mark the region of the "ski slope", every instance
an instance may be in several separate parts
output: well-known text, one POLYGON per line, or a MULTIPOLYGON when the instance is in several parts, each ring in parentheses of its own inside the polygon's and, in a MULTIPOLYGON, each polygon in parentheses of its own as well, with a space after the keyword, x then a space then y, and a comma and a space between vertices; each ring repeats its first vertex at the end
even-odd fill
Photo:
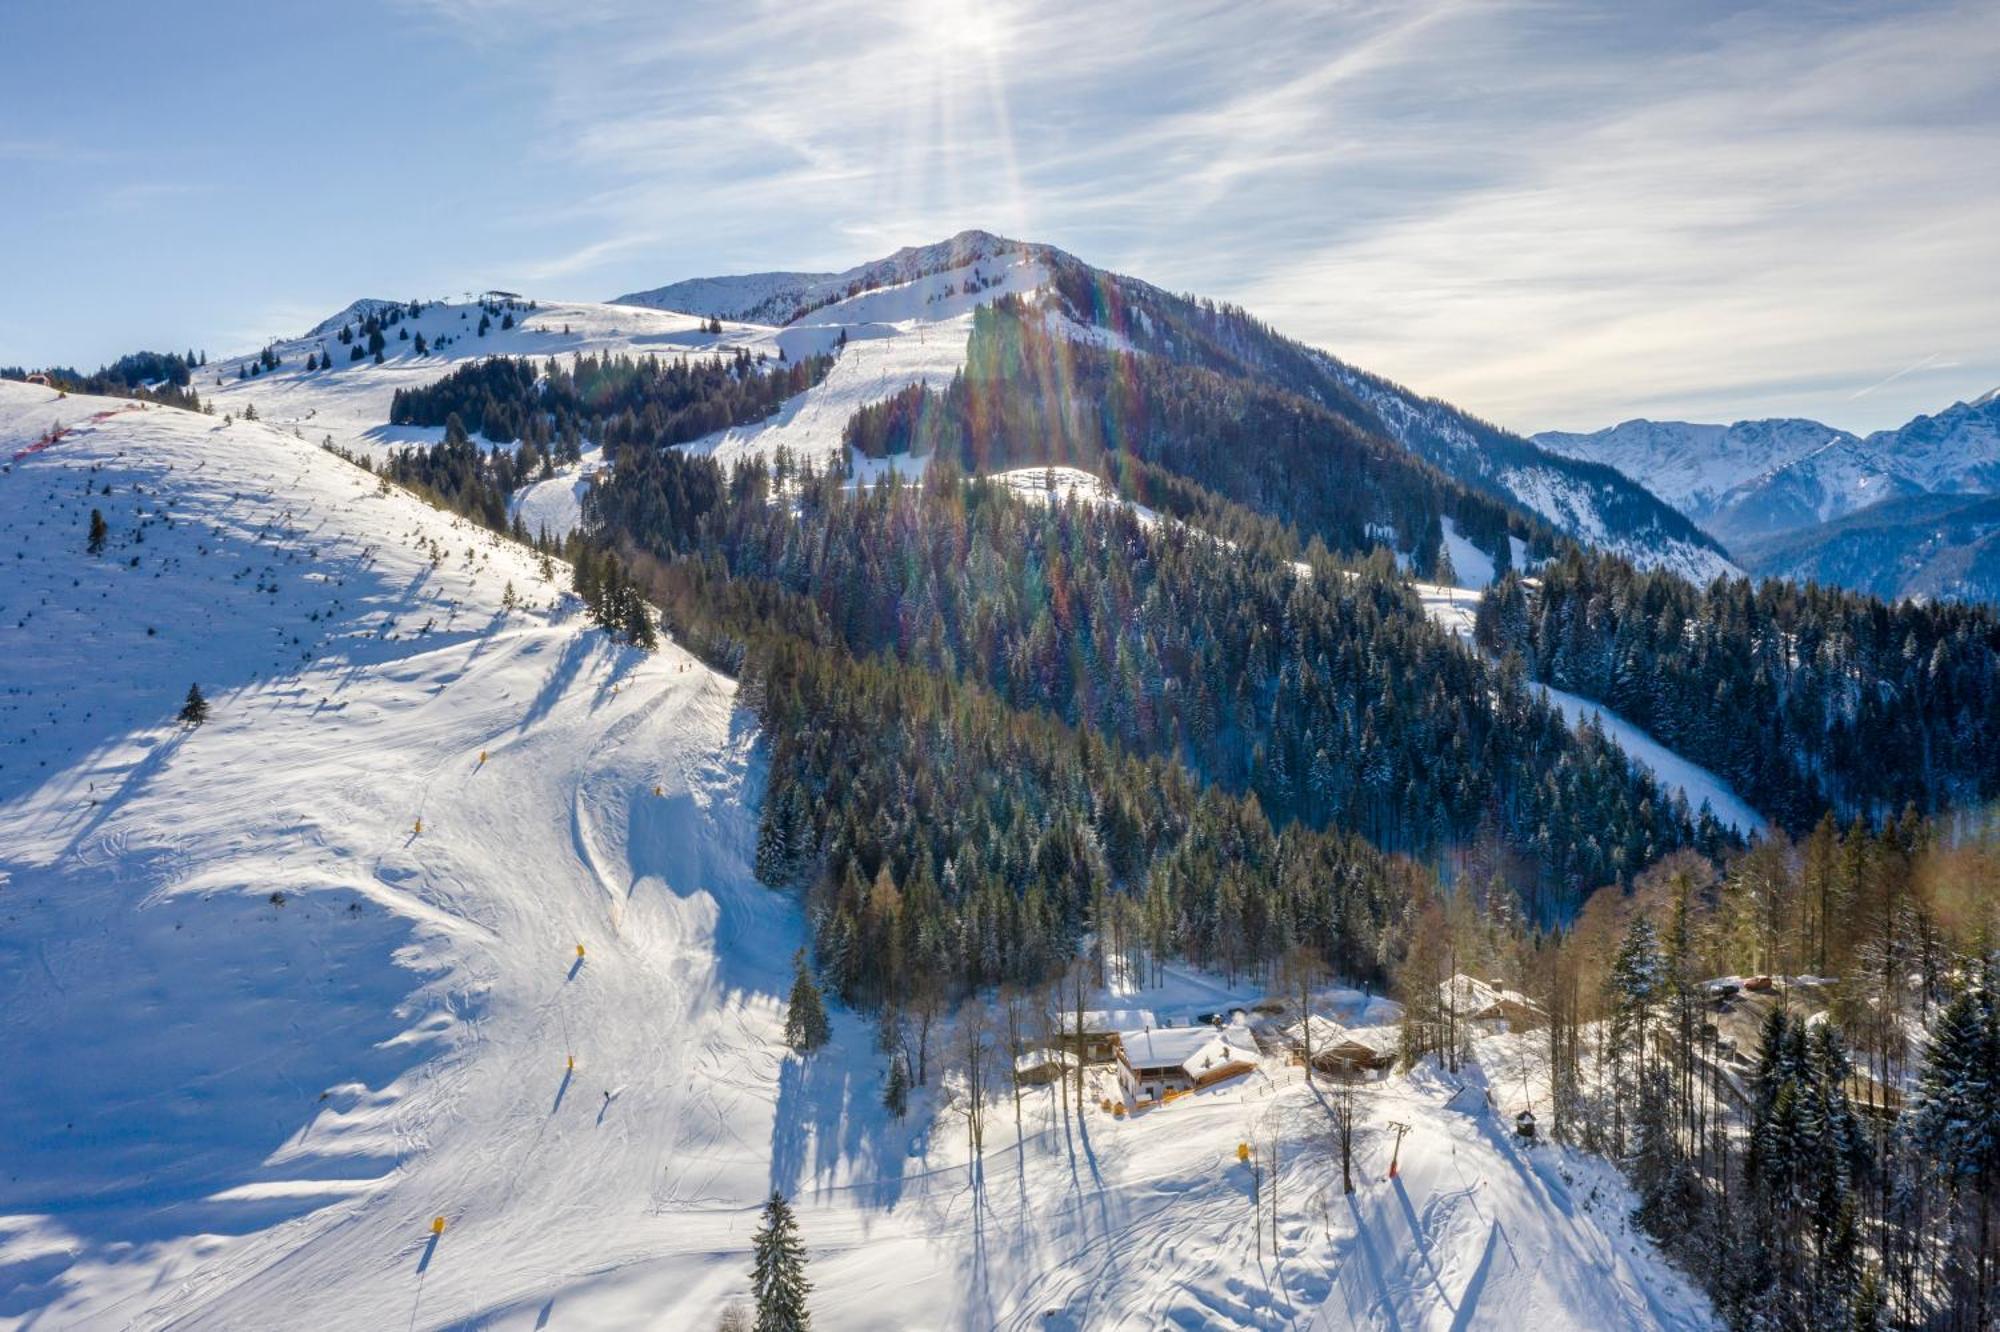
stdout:
MULTIPOLYGON (((815 310, 787 327, 723 321, 719 334, 706 331, 706 317, 638 305, 579 302, 518 302, 515 327, 476 334, 483 307, 475 300, 430 303, 389 331, 384 362, 350 361, 337 333, 386 301, 358 301, 301 336, 272 343, 283 364, 251 379, 237 379, 239 368, 256 363, 256 352, 219 360, 196 372, 193 387, 218 413, 239 416, 253 406, 260 420, 315 443, 329 440, 344 450, 378 459, 397 449, 441 440, 443 428, 388 425, 395 391, 433 383, 466 364, 497 355, 549 358, 575 354, 694 357, 747 353, 775 358, 839 352, 826 380, 789 400, 770 419, 709 435, 682 447, 730 463, 754 457, 770 461, 782 450, 821 469, 850 466, 843 430, 856 411, 917 383, 943 388, 964 365, 974 309, 1003 295, 1036 293, 1050 280, 1046 265, 1024 254, 983 254, 961 265, 871 290, 815 310), (305 371, 308 354, 333 353, 333 369, 305 371), (434 349, 420 358, 413 350, 419 332, 434 349)), ((524 486, 513 502, 531 531, 564 535, 581 521, 581 497, 604 460, 595 450, 551 479, 524 486)), ((862 484, 890 470, 921 474, 925 459, 854 460, 851 465, 862 484)))
POLYGON ((443 428, 388 425, 395 391, 435 383, 463 365, 497 355, 566 358, 573 354, 696 357, 736 353, 797 356, 828 350, 838 330, 781 331, 762 326, 724 323, 721 334, 708 334, 697 316, 635 307, 583 302, 539 302, 529 311, 524 300, 511 312, 517 323, 508 330, 495 318, 487 335, 477 335, 482 306, 471 300, 432 302, 388 332, 384 363, 346 360, 351 349, 337 340, 343 322, 361 328, 356 315, 384 302, 358 301, 301 336, 272 342, 283 364, 254 378, 238 380, 238 368, 256 362, 256 352, 214 361, 195 372, 192 387, 221 414, 240 416, 253 405, 260 419, 317 443, 328 438, 343 449, 379 458, 395 448, 441 440, 443 428), (335 357, 332 369, 305 371, 307 355, 324 351, 335 357), (414 339, 419 332, 434 349, 426 356, 415 356, 414 339))
POLYGON ((530 553, 459 522, 276 430, 163 409, 139 410, 0 384, 0 440, 112 410, 0 475, 0 515, 10 539, 0 797, 0 995, 0 1138, 13 1146, 0 1197, 0 1319, 86 1327, 369 1327, 452 1324, 681 1245, 713 1250, 712 1210, 741 1208, 767 1191, 771 1145, 801 1113, 779 1078, 778 1002, 801 931, 794 907, 750 881, 755 762, 731 684, 670 647, 651 658, 610 644, 561 605, 530 553), (190 679, 204 683, 215 717, 191 733, 170 722, 190 679), (104 557, 83 553, 84 522, 95 505, 112 528, 104 557), (534 609, 501 609, 509 582, 534 609), (427 1253, 430 1217, 449 1222, 427 1253))
POLYGON ((1669 749, 1640 727, 1592 700, 1545 685, 1536 686, 1574 728, 1592 718, 1635 761, 1650 771, 1665 789, 1682 793, 1692 813, 1698 813, 1705 803, 1719 822, 1746 836, 1764 831, 1770 825, 1720 777, 1669 749))
MULTIPOLYGON (((0 736, 0 1138, 0 1327, 270 1329, 704 1327, 744 1292, 757 1207, 773 1187, 798 1198, 821 1328, 1508 1327, 1553 1309, 1593 1328, 1705 1327, 1701 1304, 1626 1231, 1615 1177, 1586 1206, 1422 1079, 1370 1088, 1368 1178, 1352 1207, 1325 1198, 1324 1107, 1283 1061, 1174 1105, 1118 1120, 1094 1108, 1114 1085, 1101 1071, 1081 1122, 1045 1090, 991 1110, 985 1156, 974 1171, 953 1079, 938 1077, 901 1124, 885 1115, 871 1022, 837 1011, 833 1046, 803 1062, 779 1042, 791 953, 806 936, 796 905, 751 880, 759 755, 732 684, 670 645, 650 656, 610 644, 561 596, 566 570, 414 499, 281 428, 0 382, 0 459, 63 432, 1 473, 0 736), (1263 1133, 1282 1142, 1278 1246, 1260 1260, 1237 1143, 1263 1133), (1382 1179, 1386 1118, 1415 1123, 1400 1188, 1382 1179), (192 732, 172 721, 189 681, 206 691, 214 716, 192 732), (103 554, 84 551, 92 507, 110 529, 103 554), (1504 1268, 1487 1214, 1504 1220, 1504 1268)), ((1177 1014, 1253 999, 1258 991, 1175 971, 1168 991, 1104 997, 1177 1014)))
MULTIPOLYGON (((789 401, 770 420, 718 432, 683 447, 728 463, 751 457, 773 458, 780 449, 823 470, 845 460, 844 430, 848 420, 863 406, 885 399, 913 383, 942 389, 965 364, 975 308, 1005 295, 1038 292, 1050 279, 1046 266, 1032 259, 1005 256, 986 259, 851 297, 811 312, 801 322, 769 335, 830 343, 844 333, 847 339, 825 380, 789 401)), ((920 473, 924 459, 889 459, 882 465, 920 473)))
MULTIPOLYGON (((1705 803, 1719 822, 1745 836, 1765 830, 1770 825, 1719 776, 1673 751, 1640 727, 1594 701, 1545 685, 1536 686, 1573 729, 1594 719, 1634 763, 1647 770, 1667 792, 1679 792, 1686 800, 1691 813, 1699 814, 1705 803)), ((1444 542, 1455 576, 1455 585, 1412 583, 1424 608, 1432 620, 1470 644, 1482 592, 1495 578, 1492 558, 1461 536, 1449 518, 1444 522, 1444 542)), ((1516 544, 1513 556, 1519 562, 1523 553, 1516 544)))

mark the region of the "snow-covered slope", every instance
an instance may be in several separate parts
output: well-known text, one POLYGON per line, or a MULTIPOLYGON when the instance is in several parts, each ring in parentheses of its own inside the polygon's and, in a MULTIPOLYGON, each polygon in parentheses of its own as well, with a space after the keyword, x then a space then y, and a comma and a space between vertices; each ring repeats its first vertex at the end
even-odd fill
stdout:
POLYGON ((1321 357, 1328 373, 1371 412, 1393 438, 1447 472, 1518 503, 1572 537, 1621 555, 1643 568, 1665 568, 1699 584, 1741 573, 1717 545, 1661 499, 1614 469, 1564 457, 1483 422, 1446 403, 1421 396, 1327 356, 1321 357))
MULTIPOLYGON (((1640 727, 1591 700, 1544 685, 1536 686, 1549 702, 1558 709, 1572 728, 1594 723, 1619 745, 1631 762, 1651 775, 1667 793, 1681 795, 1695 816, 1707 807, 1719 823, 1746 836, 1764 830, 1769 824, 1720 777, 1669 749, 1640 727)), ((1419 582, 1413 584, 1428 617, 1470 644, 1481 595, 1494 579, 1494 568, 1483 552, 1466 541, 1447 519, 1443 541, 1452 558, 1456 581, 1452 586, 1419 582)))
MULTIPOLYGON (((256 362, 256 352, 213 362, 196 374, 194 388, 221 414, 239 415, 253 406, 259 419, 316 443, 329 438, 342 449, 380 457, 393 449, 438 441, 441 428, 388 425, 394 392, 434 382, 470 362, 496 355, 563 358, 575 353, 697 357, 747 351, 754 355, 798 357, 841 349, 827 380, 791 400, 773 419, 711 435, 686 447, 730 461, 787 451, 822 468, 844 465, 843 428, 856 410, 914 383, 944 384, 963 366, 974 307, 1005 294, 1035 292, 1049 279, 1035 248, 971 233, 938 245, 905 251, 859 270, 870 275, 866 289, 815 308, 788 328, 726 321, 719 334, 705 331, 707 315, 626 304, 519 301, 507 311, 517 322, 479 335, 480 303, 429 303, 390 330, 383 363, 351 360, 338 332, 397 302, 359 300, 301 337, 273 343, 281 366, 243 380, 237 371, 256 362), (307 372, 307 356, 332 353, 334 368, 307 372), (422 357, 414 353, 418 333, 433 349, 422 357), (953 267, 933 266, 955 254, 964 260, 953 267)), ((523 489, 514 502, 531 532, 546 527, 558 536, 580 521, 580 497, 602 459, 590 452, 581 465, 523 489)))
MULTIPOLYGON (((68 433, 0 476, 0 528, 10 536, 0 712, 0 1057, 0 1139, 10 1144, 0 1212, 0 1318, 45 1316, 51 1326, 383 1327, 453 1322, 713 1233, 707 1205, 756 1197, 768 1186, 766 1141, 798 1106, 782 1104, 774 1024, 796 912, 749 880, 754 764, 731 684, 671 648, 652 658, 613 646, 562 606, 530 553, 440 513, 271 428, 0 385, 0 437, 10 446, 59 419, 68 433), (191 680, 205 687, 215 717, 190 733, 170 720, 191 680), (111 529, 101 557, 84 553, 92 507, 111 529), (716 940, 749 936, 758 944, 723 957, 716 940), (449 1227, 427 1253, 430 1217, 449 1227), (530 609, 503 609, 508 584, 530 609)), ((688 1298, 705 1299, 695 1263, 688 1298)))
MULTIPOLYGON (((791 400, 771 419, 723 431, 684 446, 693 452, 711 454, 726 462, 752 456, 772 457, 782 449, 823 469, 845 460, 844 429, 856 410, 916 383, 942 387, 964 366, 975 307, 1004 295, 1036 292, 1048 280, 1048 268, 1032 257, 1007 255, 977 258, 969 263, 860 293, 815 310, 775 336, 830 342, 844 332, 847 340, 825 380, 791 400)), ((922 460, 902 459, 892 464, 908 471, 922 471, 922 460)))
POLYGON ((495 317, 486 336, 476 332, 484 309, 479 303, 434 302, 388 331, 383 363, 348 359, 352 349, 337 339, 344 324, 359 330, 359 319, 396 302, 359 300, 302 336, 271 344, 283 363, 252 378, 238 379, 238 370, 256 362, 257 352, 215 361, 195 373, 192 387, 221 414, 241 415, 252 406, 260 419, 317 443, 329 437, 341 448, 379 456, 396 447, 434 442, 443 435, 439 428, 389 426, 390 408, 396 390, 434 383, 465 364, 496 355, 568 358, 572 353, 653 355, 664 358, 734 353, 803 355, 827 350, 836 332, 826 330, 781 332, 758 326, 725 323, 720 334, 707 333, 696 316, 624 306, 570 302, 522 302, 502 314, 517 321, 508 329, 495 317), (333 356, 331 369, 305 371, 309 354, 333 356), (421 333, 432 350, 416 356, 415 339, 421 333))

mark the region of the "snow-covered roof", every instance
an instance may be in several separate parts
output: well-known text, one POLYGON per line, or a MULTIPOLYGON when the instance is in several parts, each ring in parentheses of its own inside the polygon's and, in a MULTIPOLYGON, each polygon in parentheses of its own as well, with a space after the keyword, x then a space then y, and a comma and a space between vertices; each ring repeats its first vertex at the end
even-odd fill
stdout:
POLYGON ((1312 1045, 1316 1048, 1322 1048, 1338 1044, 1346 1038, 1347 1030, 1341 1024, 1321 1015, 1313 1014, 1306 1019, 1287 1028, 1284 1034, 1287 1040, 1294 1045, 1303 1045, 1309 1027, 1312 1045))
POLYGON ((1125 1061, 1135 1069, 1179 1068, 1196 1077, 1214 1068, 1247 1058, 1249 1053, 1231 1044, 1214 1028, 1197 1026, 1184 1028, 1151 1029, 1125 1032, 1121 1037, 1125 1061))
POLYGON ((1539 1009, 1539 1005, 1525 994, 1459 972, 1439 987, 1440 1001, 1451 1004, 1459 1013, 1476 1013, 1503 1003, 1529 1009, 1539 1009))
MULTIPOLYGON (((1343 1045, 1359 1046, 1379 1054, 1394 1052, 1399 1046, 1399 1033, 1395 1026, 1348 1027, 1320 1015, 1314 1015, 1307 1020, 1311 1024, 1312 1046, 1315 1051, 1330 1050, 1343 1045)), ((1306 1023, 1296 1023, 1286 1030, 1285 1037, 1294 1046, 1302 1045, 1306 1023)))
POLYGON ((1015 1068, 1017 1072, 1028 1072, 1051 1065, 1055 1065, 1067 1068, 1074 1067, 1075 1061, 1074 1056, 1064 1051, 1045 1047, 1026 1051, 1015 1059, 1015 1068))
POLYGON ((1345 1040, 1365 1047, 1379 1054, 1394 1054, 1401 1046, 1401 1029, 1395 1025, 1376 1025, 1346 1028, 1345 1040))
MULTIPOLYGON (((1086 1010, 1081 1016, 1081 1027, 1087 1033, 1109 1033, 1143 1029, 1155 1025, 1156 1019, 1151 1011, 1140 1009, 1113 1009, 1109 1010, 1086 1010)), ((1065 1030, 1074 1031, 1076 1027, 1073 1016, 1062 1024, 1065 1030)))

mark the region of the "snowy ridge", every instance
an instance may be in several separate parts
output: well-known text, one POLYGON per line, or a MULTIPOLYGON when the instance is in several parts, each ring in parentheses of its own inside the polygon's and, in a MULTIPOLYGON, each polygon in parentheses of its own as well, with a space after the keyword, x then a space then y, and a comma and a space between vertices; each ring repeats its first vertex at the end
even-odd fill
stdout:
POLYGON ((1929 494, 1980 494, 2000 492, 2000 397, 1991 391, 1971 402, 1958 402, 1936 414, 1919 416, 1902 426, 1861 437, 1814 421, 1790 419, 1740 421, 1729 426, 1636 420, 1591 433, 1544 432, 1533 438, 1553 451, 1610 465, 1664 497, 1709 531, 1734 546, 1831 522, 1885 502, 1929 494))
POLYGON ((1527 442, 1489 427, 1478 426, 1456 409, 1435 400, 1422 399, 1323 353, 1314 353, 1324 370, 1373 413, 1393 439, 1451 473, 1488 485, 1571 536, 1624 557, 1642 568, 1664 568, 1700 585, 1720 576, 1740 576, 1741 571, 1715 546, 1652 495, 1613 472, 1592 480, 1527 442))
POLYGON ((337 340, 342 325, 353 324, 358 338, 361 319, 399 303, 359 300, 302 336, 272 343, 283 364, 252 378, 238 379, 238 370, 257 361, 257 352, 216 360, 195 372, 192 387, 220 413, 240 414, 251 405, 265 423, 296 431, 315 444, 329 437, 343 449, 379 457, 396 448, 433 443, 442 438, 442 428, 387 425, 395 391, 434 383, 466 364, 496 356, 567 357, 575 353, 673 357, 729 356, 739 350, 776 357, 781 348, 792 357, 828 350, 833 331, 792 332, 728 323, 719 334, 710 334, 696 316, 612 305, 571 302, 536 302, 532 311, 525 300, 502 312, 517 321, 506 329, 497 316, 485 337, 476 332, 484 309, 477 303, 432 302, 387 331, 383 363, 348 359, 351 349, 337 340), (332 355, 333 368, 307 372, 304 367, 309 355, 332 355), (414 339, 422 333, 430 354, 416 356, 414 339))
POLYGON ((773 325, 785 325, 825 306, 881 287, 901 285, 944 271, 977 267, 1007 268, 1023 259, 1045 261, 1053 252, 1046 247, 1008 240, 980 230, 967 230, 939 243, 902 248, 889 256, 836 273, 769 273, 691 279, 615 298, 614 304, 646 307, 773 325))
POLYGON ((1633 420, 1591 433, 1549 431, 1532 435, 1532 441, 1558 454, 1610 465, 1698 521, 1703 521, 1719 497, 1739 485, 1771 473, 1834 443, 1854 440, 1854 436, 1813 421, 1798 419, 1767 419, 1721 425, 1633 420))

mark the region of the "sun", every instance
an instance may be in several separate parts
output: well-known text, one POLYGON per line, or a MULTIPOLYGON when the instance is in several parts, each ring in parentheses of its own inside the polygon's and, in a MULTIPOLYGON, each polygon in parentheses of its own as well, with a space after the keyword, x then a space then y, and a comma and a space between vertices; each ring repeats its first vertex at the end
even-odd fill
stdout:
POLYGON ((910 9, 913 27, 931 50, 952 54, 995 53, 1005 45, 1007 26, 1001 5, 988 0, 912 0, 910 9))

